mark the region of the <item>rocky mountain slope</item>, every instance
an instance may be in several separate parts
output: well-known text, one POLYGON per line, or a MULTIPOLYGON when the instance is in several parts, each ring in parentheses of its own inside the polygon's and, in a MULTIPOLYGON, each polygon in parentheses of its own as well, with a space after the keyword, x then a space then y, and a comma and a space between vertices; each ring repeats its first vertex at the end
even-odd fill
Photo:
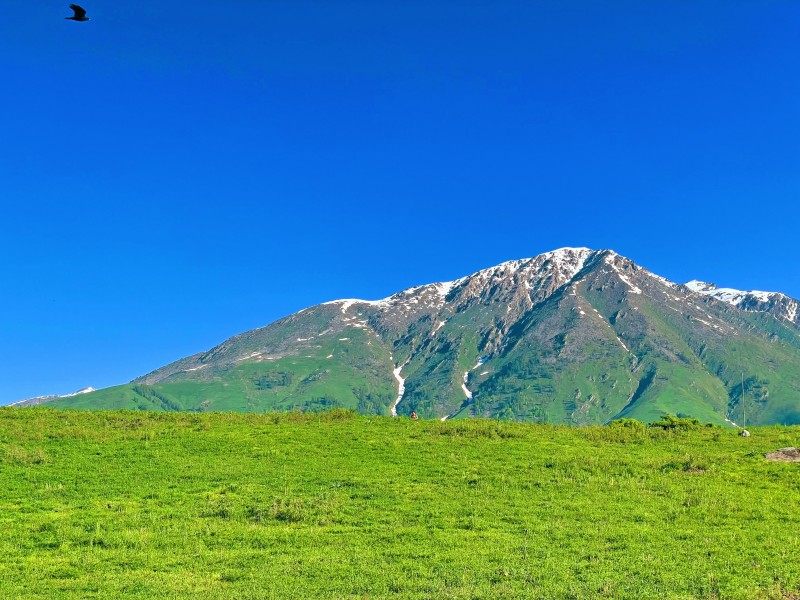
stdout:
POLYGON ((798 301, 781 293, 775 292, 751 291, 743 291, 730 288, 719 288, 714 284, 694 280, 684 284, 691 290, 704 295, 712 297, 747 311, 764 312, 769 312, 778 317, 794 323, 798 323, 798 301))
POLYGON ((459 418, 481 416, 575 424, 599 423, 626 416, 652 421, 664 413, 685 415, 716 423, 735 422, 746 412, 748 423, 800 423, 800 334, 797 301, 781 294, 731 291, 700 282, 678 285, 654 274, 610 250, 564 248, 531 258, 506 262, 451 282, 422 285, 376 301, 345 299, 311 307, 259 329, 234 336, 213 349, 177 361, 124 385, 57 400, 62 407, 261 411, 294 409, 317 410, 340 405, 371 414, 416 413, 428 418, 459 418))

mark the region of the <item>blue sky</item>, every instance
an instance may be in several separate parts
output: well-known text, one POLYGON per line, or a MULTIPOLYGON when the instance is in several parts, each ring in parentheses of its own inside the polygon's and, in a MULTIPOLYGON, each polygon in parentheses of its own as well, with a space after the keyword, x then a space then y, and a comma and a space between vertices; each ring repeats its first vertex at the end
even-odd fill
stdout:
POLYGON ((412 285, 456 278, 491 265, 565 246, 609 247, 673 281, 702 279, 741 289, 778 290, 800 298, 796 235, 800 214, 800 4, 787 2, 693 1, 650 2, 455 0, 283 0, 108 3, 85 0, 89 23, 66 22, 68 1, 17 4, 13 18, 0 21, 5 84, 0 125, 0 257, 0 404, 35 395, 117 384, 310 305, 340 297, 380 298, 412 285))

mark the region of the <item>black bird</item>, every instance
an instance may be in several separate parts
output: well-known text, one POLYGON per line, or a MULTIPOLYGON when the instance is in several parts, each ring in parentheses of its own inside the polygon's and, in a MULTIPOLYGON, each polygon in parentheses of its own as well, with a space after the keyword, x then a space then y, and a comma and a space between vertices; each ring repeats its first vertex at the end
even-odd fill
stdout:
POLYGON ((86 12, 83 8, 78 5, 74 4, 70 4, 69 6, 74 12, 74 16, 64 18, 68 20, 82 21, 86 21, 91 20, 86 17, 86 12))

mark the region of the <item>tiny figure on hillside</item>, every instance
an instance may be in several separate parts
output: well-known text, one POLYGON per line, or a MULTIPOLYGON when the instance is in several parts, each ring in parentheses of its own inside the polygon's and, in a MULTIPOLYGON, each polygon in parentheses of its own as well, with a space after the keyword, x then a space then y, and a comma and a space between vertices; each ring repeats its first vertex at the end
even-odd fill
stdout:
POLYGON ((740 435, 743 437, 750 437, 750 435, 751 435, 749 431, 745 429, 743 429, 740 435))
POLYGON ((412 411, 411 415, 411 419, 413 420, 417 420, 418 418, 418 416, 416 412, 414 411, 412 411))

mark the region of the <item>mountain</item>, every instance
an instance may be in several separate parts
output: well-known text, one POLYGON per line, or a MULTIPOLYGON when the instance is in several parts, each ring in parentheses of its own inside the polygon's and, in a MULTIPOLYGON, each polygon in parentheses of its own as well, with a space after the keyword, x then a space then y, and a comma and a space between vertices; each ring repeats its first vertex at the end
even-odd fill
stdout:
POLYGON ((694 280, 684 284, 691 290, 704 295, 712 297, 747 311, 769 312, 778 317, 798 324, 798 301, 783 294, 776 292, 750 291, 743 291, 730 288, 719 288, 714 284, 694 280))
POLYGON ((76 396, 82 394, 90 393, 95 391, 95 389, 91 387, 87 387, 70 394, 62 395, 47 395, 30 398, 10 404, 9 406, 25 407, 26 406, 34 406, 76 396))
POLYGON ((744 412, 748 424, 800 423, 800 328, 796 301, 781 294, 734 291, 695 281, 683 286, 663 279, 610 250, 563 248, 531 258, 506 262, 451 282, 419 285, 378 301, 344 299, 313 306, 263 327, 234 336, 208 351, 184 358, 126 384, 54 401, 57 407, 256 412, 297 409, 314 411, 342 405, 368 414, 418 413, 421 417, 446 419, 479 416, 580 425, 629 417, 651 422, 664 413, 692 416, 713 423, 741 421, 744 412))

